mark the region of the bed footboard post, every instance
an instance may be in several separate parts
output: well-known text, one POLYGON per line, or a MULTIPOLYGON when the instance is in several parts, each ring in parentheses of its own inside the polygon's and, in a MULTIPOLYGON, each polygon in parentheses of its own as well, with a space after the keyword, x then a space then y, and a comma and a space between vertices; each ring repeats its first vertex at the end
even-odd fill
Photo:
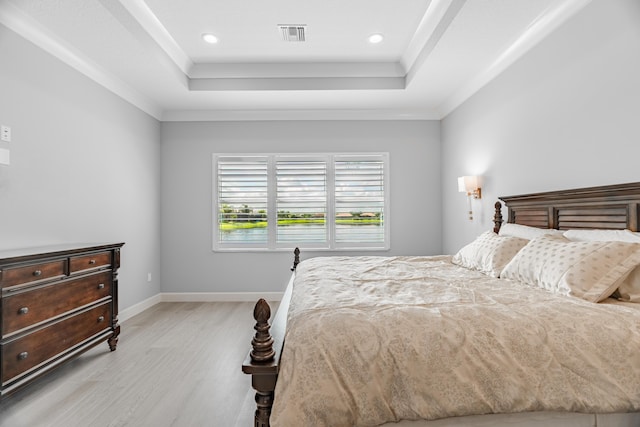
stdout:
POLYGON ((275 355, 276 353, 273 347, 274 340, 269 332, 270 326, 268 321, 271 316, 271 310, 269 305, 264 299, 260 299, 255 306, 253 316, 256 321, 254 328, 256 332, 254 337, 251 342, 252 346, 248 359, 244 362, 243 369, 244 372, 252 375, 252 386, 256 391, 255 399, 256 403, 256 408, 254 422, 254 427, 269 427, 269 420, 273 403, 274 393, 277 376, 277 370, 273 370, 275 355))
MULTIPOLYGON (((256 407, 255 415, 254 420, 254 427, 270 427, 270 417, 271 411, 273 404, 273 398, 274 394, 273 391, 265 392, 257 390, 255 395, 256 407)), ((253 385, 254 389, 258 389, 257 388, 256 384, 254 380, 253 385)), ((252 378, 256 379, 256 375, 252 378)))
POLYGON ((251 349, 248 351, 242 366, 242 371, 246 374, 251 375, 252 387, 256 391, 255 398, 256 404, 255 419, 255 427, 269 427, 271 413, 275 398, 274 394, 278 377, 280 359, 283 349, 285 335, 287 327, 287 316, 293 288, 293 274, 290 280, 277 310, 270 324, 271 310, 269 305, 264 299, 260 299, 255 305, 253 316, 256 322, 254 328, 256 332, 252 342, 251 349))
POLYGON ((296 271, 297 266, 300 262, 300 257, 299 259, 300 251, 298 247, 297 246, 294 250, 294 260, 293 265, 291 269, 291 271, 296 271))
POLYGON ((270 326, 268 322, 271 315, 270 307, 264 299, 260 299, 256 304, 254 310, 254 318, 256 321, 254 328, 257 332, 252 340, 251 358, 253 362, 262 362, 272 360, 275 353, 273 347, 273 339, 269 332, 270 326))

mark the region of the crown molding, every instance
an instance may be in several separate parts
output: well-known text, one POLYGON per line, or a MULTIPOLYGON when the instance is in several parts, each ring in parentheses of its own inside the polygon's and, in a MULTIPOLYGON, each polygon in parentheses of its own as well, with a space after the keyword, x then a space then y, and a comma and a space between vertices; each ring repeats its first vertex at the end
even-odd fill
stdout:
POLYGON ((426 60, 435 48, 443 35, 460 11, 466 2, 466 0, 433 0, 423 18, 408 48, 403 55, 400 62, 406 71, 407 84, 411 81, 418 70, 426 60))
POLYGON ((190 71, 194 65, 191 59, 180 47, 160 21, 143 0, 119 0, 119 2, 148 34, 154 41, 168 56, 185 76, 188 76, 190 71))
POLYGON ((398 62, 301 62, 297 63, 291 62, 285 63, 274 62, 270 63, 195 63, 188 74, 191 79, 212 78, 304 78, 377 77, 404 77, 406 73, 404 67, 398 62))
POLYGON ((504 71, 539 43, 551 33, 589 4, 593 0, 565 0, 556 3, 548 9, 536 20, 509 46, 503 52, 492 64, 447 99, 438 109, 440 116, 444 118, 504 71))
POLYGON ((88 58, 78 50, 61 39, 30 17, 8 2, 0 2, 0 23, 24 38, 60 60, 105 88, 155 118, 159 120, 162 115, 162 109, 137 91, 108 72, 88 58))
POLYGON ((358 78, 329 78, 324 77, 320 78, 215 78, 189 79, 189 91, 259 91, 320 90, 404 90, 406 86, 404 77, 358 78))
POLYGON ((303 120, 308 121, 377 120, 440 120, 438 111, 411 109, 402 110, 398 109, 369 109, 365 110, 361 109, 325 110, 309 109, 307 110, 177 110, 165 111, 162 117, 163 122, 219 121, 294 121, 303 120))

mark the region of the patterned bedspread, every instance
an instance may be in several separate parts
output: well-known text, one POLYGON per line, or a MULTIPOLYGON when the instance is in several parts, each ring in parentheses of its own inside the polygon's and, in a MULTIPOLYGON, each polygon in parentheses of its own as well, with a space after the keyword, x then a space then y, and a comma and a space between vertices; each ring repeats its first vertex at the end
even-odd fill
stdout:
POLYGON ((271 426, 372 426, 404 419, 433 419, 474 414, 538 411, 563 411, 597 413, 640 411, 640 309, 614 304, 594 304, 572 297, 559 295, 503 279, 496 279, 453 265, 448 256, 433 257, 322 257, 306 260, 298 266, 288 318, 288 325, 271 419, 271 426))

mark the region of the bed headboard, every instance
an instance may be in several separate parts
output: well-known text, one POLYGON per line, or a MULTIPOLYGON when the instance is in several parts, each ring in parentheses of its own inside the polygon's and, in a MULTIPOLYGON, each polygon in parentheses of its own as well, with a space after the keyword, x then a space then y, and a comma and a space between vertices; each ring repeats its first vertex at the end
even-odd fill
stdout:
MULTIPOLYGON (((507 207, 507 222, 543 228, 566 229, 628 229, 632 231, 640 231, 640 183, 623 184, 594 187, 511 196, 499 197, 507 207)), ((501 211, 502 205, 499 201, 495 203, 494 232, 498 232, 503 221, 501 211)))

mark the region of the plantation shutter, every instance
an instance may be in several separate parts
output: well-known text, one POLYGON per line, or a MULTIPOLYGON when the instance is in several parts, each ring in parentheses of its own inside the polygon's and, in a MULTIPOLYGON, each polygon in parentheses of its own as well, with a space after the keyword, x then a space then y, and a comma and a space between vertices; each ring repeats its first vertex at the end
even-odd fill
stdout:
POLYGON ((389 250, 389 153, 322 153, 270 154, 256 153, 252 154, 213 154, 213 250, 218 251, 254 251, 291 249, 295 247, 323 250, 389 250))
POLYGON ((268 198, 268 157, 219 157, 217 163, 218 244, 245 244, 253 247, 267 244, 268 240, 267 224, 268 198))
POLYGON ((343 159, 338 157, 335 163, 335 237, 337 245, 349 243, 369 244, 373 245, 385 242, 385 161, 382 156, 371 156, 371 159, 343 159))
POLYGON ((327 225, 326 221, 327 209, 327 160, 305 160, 287 159, 276 161, 276 184, 277 188, 276 205, 278 219, 276 240, 278 244, 304 242, 312 245, 317 244, 325 244, 327 240, 327 225))

